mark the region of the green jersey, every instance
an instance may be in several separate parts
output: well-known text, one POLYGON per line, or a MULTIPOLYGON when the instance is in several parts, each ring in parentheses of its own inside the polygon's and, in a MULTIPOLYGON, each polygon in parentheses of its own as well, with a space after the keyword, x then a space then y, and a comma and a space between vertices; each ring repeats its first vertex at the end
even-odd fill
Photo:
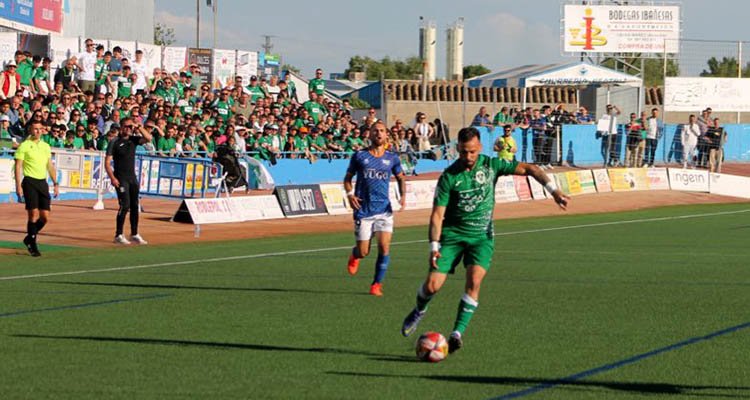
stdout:
POLYGON ((266 97, 266 92, 261 88, 262 87, 249 85, 245 87, 245 91, 250 94, 250 99, 251 103, 255 103, 257 99, 266 97))
POLYGON ((45 70, 44 68, 40 66, 33 71, 32 78, 33 79, 41 81, 47 81, 49 77, 49 71, 45 70))
POLYGON ((229 102, 217 101, 214 106, 218 112, 219 117, 225 122, 230 118, 231 118, 233 114, 231 109, 231 105, 229 102))
POLYGON ((313 148, 313 144, 314 145, 325 150, 327 146, 327 142, 325 138, 322 136, 312 137, 314 136, 308 136, 307 139, 308 143, 308 147, 317 151, 321 151, 313 148))
POLYGON ((118 81, 118 88, 117 92, 118 94, 118 98, 122 98, 129 97, 132 92, 133 80, 130 75, 127 77, 121 76, 118 81))
POLYGON ((95 75, 96 85, 102 85, 106 83, 106 79, 108 74, 108 64, 102 59, 97 59, 94 69, 95 75))
POLYGON ((494 116, 493 121, 493 125, 497 126, 502 125, 509 124, 513 124, 514 122, 513 118, 509 115, 506 115, 500 112, 499 112, 494 116))
POLYGON ((177 89, 173 87, 169 88, 165 86, 159 86, 154 92, 156 96, 163 98, 166 103, 172 104, 176 104, 179 98, 179 95, 177 89))
POLYGON ((157 143, 157 151, 162 152, 168 154, 173 150, 176 148, 176 140, 173 138, 160 137, 157 143))
POLYGON ((17 68, 17 72, 21 79, 20 83, 29 87, 32 76, 34 69, 33 62, 28 58, 18 64, 17 68))
POLYGON ((309 81, 309 85, 310 91, 312 91, 319 95, 320 95, 324 94, 325 90, 325 80, 316 78, 309 81))
POLYGON ((492 220, 495 202, 495 186, 498 176, 513 174, 519 162, 511 162, 490 157, 480 154, 472 170, 466 170, 461 161, 456 161, 443 172, 438 182, 435 192, 434 205, 446 207, 443 225, 443 235, 474 236, 484 234, 493 235, 493 225, 492 220))
POLYGON ((326 111, 324 107, 320 103, 311 101, 308 101, 303 104, 303 107, 307 110, 309 114, 313 119, 314 123, 317 124, 323 118, 326 111))

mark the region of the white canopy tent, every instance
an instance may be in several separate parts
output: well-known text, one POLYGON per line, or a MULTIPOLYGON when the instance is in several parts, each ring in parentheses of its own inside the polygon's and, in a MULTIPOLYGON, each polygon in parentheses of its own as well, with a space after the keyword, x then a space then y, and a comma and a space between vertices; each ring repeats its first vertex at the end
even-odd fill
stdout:
POLYGON ((523 108, 526 108, 527 88, 538 86, 573 86, 606 85, 608 88, 613 85, 635 87, 643 92, 643 82, 641 78, 598 65, 591 64, 586 62, 540 65, 528 65, 507 70, 487 74, 470 79, 466 83, 469 88, 492 87, 519 87, 524 88, 522 95, 523 108))

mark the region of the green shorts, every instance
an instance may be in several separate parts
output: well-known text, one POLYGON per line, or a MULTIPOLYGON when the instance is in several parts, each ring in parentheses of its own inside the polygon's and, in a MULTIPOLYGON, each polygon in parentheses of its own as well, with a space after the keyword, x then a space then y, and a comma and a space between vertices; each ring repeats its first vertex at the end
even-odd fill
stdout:
POLYGON ((440 241, 441 245, 440 252, 441 256, 437 261, 437 272, 449 274, 455 273, 455 267, 463 260, 464 267, 475 265, 480 266, 487 271, 489 271, 494 251, 494 237, 481 234, 471 238, 453 235, 443 236, 440 241))

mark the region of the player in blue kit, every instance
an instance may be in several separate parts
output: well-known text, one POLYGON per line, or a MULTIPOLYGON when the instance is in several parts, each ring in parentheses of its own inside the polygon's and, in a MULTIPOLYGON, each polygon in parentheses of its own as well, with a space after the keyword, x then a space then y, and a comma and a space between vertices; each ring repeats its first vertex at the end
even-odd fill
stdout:
POLYGON ((356 152, 350 162, 344 181, 344 187, 353 210, 354 228, 356 242, 348 261, 348 271, 352 276, 357 273, 360 260, 369 254, 373 235, 378 239, 378 254, 373 281, 370 288, 370 294, 382 297, 382 285, 390 260, 389 252, 393 229, 393 220, 392 209, 389 197, 389 185, 391 177, 395 176, 399 187, 401 211, 405 208, 405 177, 398 154, 386 150, 388 131, 383 121, 378 121, 370 128, 370 148, 356 152), (353 189, 352 180, 356 175, 356 188, 353 189))

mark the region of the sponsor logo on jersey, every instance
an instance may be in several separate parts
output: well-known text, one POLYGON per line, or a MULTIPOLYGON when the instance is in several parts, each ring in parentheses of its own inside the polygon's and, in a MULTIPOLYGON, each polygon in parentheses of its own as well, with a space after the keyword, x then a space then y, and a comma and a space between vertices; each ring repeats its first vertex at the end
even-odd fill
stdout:
POLYGON ((475 181, 480 184, 484 184, 485 183, 487 178, 486 174, 483 170, 479 170, 475 175, 475 181))
POLYGON ((367 179, 373 179, 386 180, 390 178, 390 176, 389 171, 380 171, 375 169, 369 168, 364 171, 364 177, 367 179))

